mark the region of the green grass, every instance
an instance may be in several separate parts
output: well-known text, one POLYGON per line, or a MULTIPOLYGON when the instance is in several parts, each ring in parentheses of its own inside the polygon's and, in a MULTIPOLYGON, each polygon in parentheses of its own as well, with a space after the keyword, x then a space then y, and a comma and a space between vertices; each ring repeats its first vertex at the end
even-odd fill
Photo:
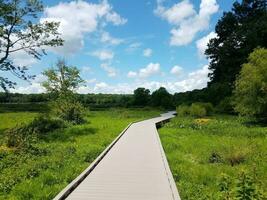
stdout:
MULTIPOLYGON (((86 124, 69 127, 65 129, 55 131, 48 134, 38 141, 32 148, 21 151, 0 146, 0 199, 51 199, 78 175, 96 158, 129 123, 138 120, 152 117, 158 115, 161 111, 141 110, 112 109, 104 111, 95 111, 89 112, 86 124)), ((12 127, 21 122, 27 123, 33 119, 36 113, 8 113, 0 114, 1 120, 1 130, 12 127)), ((3 140, 3 130, 1 133, 3 140)))
POLYGON ((219 184, 222 173, 226 174, 233 178, 237 177, 243 170, 252 175, 257 186, 266 192, 267 184, 267 128, 254 124, 249 125, 246 119, 233 116, 215 116, 208 120, 197 121, 192 118, 181 118, 177 117, 160 129, 160 136, 175 180, 182 199, 190 200, 207 199, 218 199, 219 193, 219 184))

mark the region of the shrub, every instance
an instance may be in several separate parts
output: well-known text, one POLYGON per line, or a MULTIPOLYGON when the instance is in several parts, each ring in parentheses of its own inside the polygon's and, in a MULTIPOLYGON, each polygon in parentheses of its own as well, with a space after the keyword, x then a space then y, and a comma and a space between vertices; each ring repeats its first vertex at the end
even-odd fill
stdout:
POLYGON ((22 124, 15 127, 7 130, 5 131, 6 139, 6 143, 8 147, 19 147, 17 148, 24 147, 29 147, 37 138, 37 137, 42 135, 43 134, 65 126, 62 120, 56 119, 52 119, 46 116, 40 116, 36 118, 30 123, 28 124, 22 124))
POLYGON ((82 104, 77 101, 70 99, 65 98, 67 99, 59 98, 61 99, 58 99, 51 104, 53 114, 61 119, 74 124, 80 124, 84 122, 85 110, 85 109, 82 105, 82 104))
POLYGON ((231 97, 227 97, 225 98, 219 102, 219 103, 216 107, 216 111, 220 113, 224 113, 233 114, 234 112, 232 104, 232 99, 231 97))
POLYGON ((214 108, 212 104, 208 102, 209 103, 196 103, 199 105, 205 108, 206 110, 206 114, 209 115, 213 114, 214 112, 214 108))
POLYGON ((181 105, 177 107, 176 110, 178 116, 182 117, 190 115, 190 107, 185 105, 181 105))
POLYGON ((206 116, 207 112, 205 108, 205 107, 202 106, 198 104, 194 103, 193 103, 190 108, 190 115, 194 117, 202 117, 206 116))
POLYGON ((233 179, 226 175, 223 175, 219 183, 220 197, 221 200, 239 199, 242 200, 255 200, 253 199, 261 200, 266 199, 266 195, 259 186, 259 184, 257 181, 256 177, 254 178, 249 174, 246 172, 242 171, 238 176, 238 177, 233 179))
POLYGON ((6 145, 9 147, 18 147, 18 148, 22 147, 26 147, 30 146, 33 141, 35 140, 36 136, 34 130, 30 126, 26 125, 19 125, 15 127, 7 130, 6 132, 5 130, 6 140, 6 145))
POLYGON ((59 119, 54 119, 47 116, 45 116, 41 115, 33 120, 29 125, 34 131, 35 132, 39 134, 46 133, 50 132, 56 129, 65 127, 65 125, 63 121, 59 119))

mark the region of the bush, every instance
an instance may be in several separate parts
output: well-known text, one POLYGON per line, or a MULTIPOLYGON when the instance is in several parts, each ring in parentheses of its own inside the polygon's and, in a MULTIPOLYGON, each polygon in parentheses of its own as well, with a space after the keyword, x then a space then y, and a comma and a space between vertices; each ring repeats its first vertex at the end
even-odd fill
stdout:
POLYGON ((214 112, 214 108, 212 104, 208 102, 209 103, 197 103, 198 105, 205 108, 207 116, 208 115, 212 115, 214 112))
POLYGON ((238 177, 233 179, 226 175, 223 175, 219 183, 220 193, 220 199, 224 200, 229 199, 251 200, 255 199, 260 200, 266 199, 266 195, 260 187, 259 188, 260 184, 261 183, 257 182, 257 177, 253 176, 252 176, 246 172, 242 171, 238 176, 238 177))
POLYGON ((206 116, 207 112, 205 108, 205 107, 202 106, 198 104, 194 103, 193 103, 190 108, 190 116, 197 117, 202 117, 206 116))
POLYGON ((85 110, 85 109, 82 105, 82 104, 77 101, 70 99, 65 99, 61 98, 59 99, 58 99, 51 104, 53 114, 61 119, 74 124, 80 124, 84 122, 85 110))
POLYGON ((232 104, 232 99, 231 97, 227 97, 222 100, 220 102, 216 107, 216 111, 220 113, 233 114, 234 112, 234 110, 232 104))
POLYGON ((182 117, 190 115, 190 107, 185 105, 181 105, 177 107, 176 110, 178 116, 182 117))
POLYGON ((28 124, 22 124, 15 127, 7 130, 6 132, 5 130, 6 139, 6 143, 8 147, 19 147, 17 148, 24 147, 28 147, 40 136, 45 133, 52 131, 56 129, 65 127, 65 124, 61 121, 63 120, 56 119, 52 119, 46 116, 40 116, 36 118, 30 123, 28 124))
POLYGON ((64 121, 63 121, 59 119, 54 119, 47 116, 43 116, 41 115, 33 120, 29 125, 36 133, 41 134, 45 133, 50 132, 56 129, 65 127, 64 121))
POLYGON ((6 140, 6 145, 9 147, 16 147, 20 148, 22 147, 26 147, 30 146, 33 141, 35 140, 36 136, 34 133, 34 131, 30 126, 26 125, 19 125, 15 127, 7 130, 6 132, 5 130, 6 140))

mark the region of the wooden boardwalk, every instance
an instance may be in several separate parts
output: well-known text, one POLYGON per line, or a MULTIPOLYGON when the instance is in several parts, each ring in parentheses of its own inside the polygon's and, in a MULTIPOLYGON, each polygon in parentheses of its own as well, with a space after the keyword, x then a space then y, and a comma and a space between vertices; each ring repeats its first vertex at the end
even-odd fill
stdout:
POLYGON ((129 126, 99 157, 96 161, 92 164, 78 177, 60 193, 55 198, 55 200, 63 199, 74 200, 179 200, 180 198, 164 152, 162 147, 156 127, 156 124, 167 120, 173 117, 173 112, 170 112, 155 118, 135 123, 129 126))

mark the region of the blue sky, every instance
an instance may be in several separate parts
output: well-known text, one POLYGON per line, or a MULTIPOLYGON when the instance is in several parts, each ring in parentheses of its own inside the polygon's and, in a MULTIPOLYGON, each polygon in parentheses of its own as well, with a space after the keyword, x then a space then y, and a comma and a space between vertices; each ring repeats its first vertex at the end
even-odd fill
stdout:
POLYGON ((76 66, 81 70, 81 76, 88 82, 79 88, 78 93, 132 93, 136 87, 146 87, 152 91, 161 86, 165 87, 172 93, 204 88, 208 80, 208 60, 202 55, 209 38, 216 37, 214 30, 216 23, 225 11, 230 10, 234 1, 230 0, 146 0, 139 1, 127 0, 106 0, 100 1, 90 0, 70 1, 44 0, 45 10, 40 19, 41 21, 54 20, 61 22, 60 31, 65 42, 65 46, 55 49, 47 49, 48 55, 37 61, 29 57, 22 52, 12 56, 15 63, 22 63, 30 68, 29 72, 38 76, 31 84, 18 80, 18 86, 13 91, 27 93, 37 93, 45 91, 40 84, 45 78, 41 75, 42 71, 54 65, 58 58, 65 58, 68 64, 76 66))

